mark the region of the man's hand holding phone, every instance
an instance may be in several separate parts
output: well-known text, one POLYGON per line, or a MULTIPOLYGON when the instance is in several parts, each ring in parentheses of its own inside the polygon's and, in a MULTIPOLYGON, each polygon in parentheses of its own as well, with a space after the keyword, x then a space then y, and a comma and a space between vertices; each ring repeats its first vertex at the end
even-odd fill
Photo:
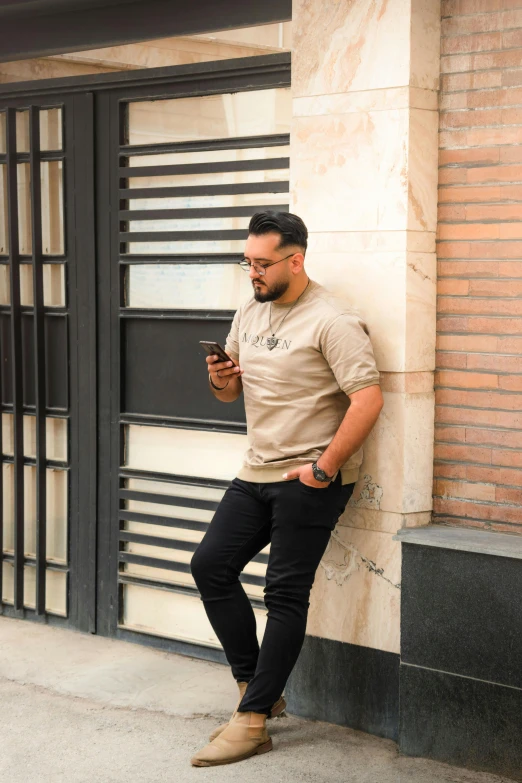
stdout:
POLYGON ((205 358, 208 365, 208 370, 215 387, 225 387, 228 382, 234 378, 240 378, 243 372, 232 360, 224 361, 222 357, 214 354, 205 358))
POLYGON ((243 372, 219 344, 219 343, 207 341, 200 341, 200 343, 207 352, 209 354, 206 359, 210 382, 214 393, 216 397, 225 402, 232 402, 240 396, 242 389, 241 377, 243 372))

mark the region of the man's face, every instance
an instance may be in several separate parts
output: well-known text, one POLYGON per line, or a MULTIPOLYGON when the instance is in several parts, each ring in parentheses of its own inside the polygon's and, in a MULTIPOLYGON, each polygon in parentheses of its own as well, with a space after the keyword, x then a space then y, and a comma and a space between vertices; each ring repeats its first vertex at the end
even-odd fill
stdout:
POLYGON ((266 275, 261 275, 252 265, 249 273, 254 291, 254 298, 259 302, 274 301, 285 294, 291 282, 291 275, 288 264, 289 259, 285 260, 268 269, 268 265, 283 259, 291 248, 277 249, 282 237, 276 233, 271 233, 260 236, 249 235, 245 247, 245 258, 250 262, 266 268, 266 275))

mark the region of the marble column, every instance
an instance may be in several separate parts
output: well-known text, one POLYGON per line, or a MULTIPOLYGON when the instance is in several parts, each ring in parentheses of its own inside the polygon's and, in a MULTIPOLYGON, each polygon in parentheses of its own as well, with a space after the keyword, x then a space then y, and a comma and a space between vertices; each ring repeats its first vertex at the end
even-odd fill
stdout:
POLYGON ((342 295, 362 313, 369 327, 382 380, 385 405, 377 425, 366 444, 364 465, 350 505, 336 529, 320 567, 313 590, 308 634, 392 652, 399 652, 400 545, 391 538, 402 527, 428 525, 431 513, 434 424, 433 374, 435 362, 437 157, 440 0, 294 0, 293 24, 291 174, 292 210, 303 218, 311 234, 306 266, 312 278, 342 295))

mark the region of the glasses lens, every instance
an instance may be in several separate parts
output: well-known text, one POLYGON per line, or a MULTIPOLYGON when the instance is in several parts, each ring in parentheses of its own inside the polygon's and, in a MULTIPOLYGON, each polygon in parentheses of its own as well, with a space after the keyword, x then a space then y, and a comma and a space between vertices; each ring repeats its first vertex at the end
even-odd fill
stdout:
POLYGON ((248 271, 250 270, 250 263, 245 260, 243 260, 238 263, 243 270, 248 271))

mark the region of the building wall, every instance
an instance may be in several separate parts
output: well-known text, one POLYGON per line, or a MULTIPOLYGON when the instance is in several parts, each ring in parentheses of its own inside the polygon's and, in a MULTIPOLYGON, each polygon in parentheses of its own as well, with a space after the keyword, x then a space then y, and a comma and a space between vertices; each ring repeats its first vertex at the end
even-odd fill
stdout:
POLYGON ((340 294, 362 313, 369 327, 381 376, 385 408, 365 445, 365 458, 355 492, 333 535, 318 572, 313 589, 305 645, 288 690, 290 708, 300 714, 343 723, 389 737, 397 736, 401 550, 393 535, 401 528, 429 525, 432 508, 436 291, 437 155, 440 19, 440 0, 363 0, 352 4, 332 0, 295 0, 293 6, 291 177, 291 208, 304 218, 310 233, 307 268, 312 278, 340 294))
POLYGON ((443 0, 442 9, 438 255, 438 339, 437 346, 434 522, 522 533, 522 127, 522 3, 511 0, 443 0))

